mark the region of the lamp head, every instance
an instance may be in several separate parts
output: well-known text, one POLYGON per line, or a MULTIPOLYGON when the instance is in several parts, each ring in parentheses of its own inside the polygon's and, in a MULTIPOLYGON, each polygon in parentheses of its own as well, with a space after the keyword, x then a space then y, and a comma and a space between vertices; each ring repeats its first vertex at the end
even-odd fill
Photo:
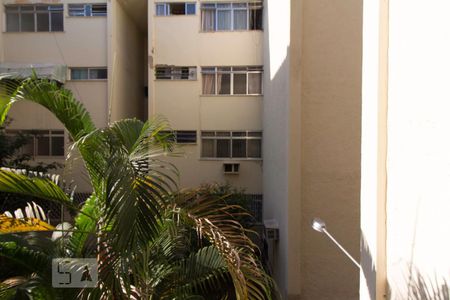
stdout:
POLYGON ((312 221, 311 225, 313 229, 319 232, 324 233, 322 232, 326 231, 326 225, 324 221, 319 218, 314 218, 312 221))

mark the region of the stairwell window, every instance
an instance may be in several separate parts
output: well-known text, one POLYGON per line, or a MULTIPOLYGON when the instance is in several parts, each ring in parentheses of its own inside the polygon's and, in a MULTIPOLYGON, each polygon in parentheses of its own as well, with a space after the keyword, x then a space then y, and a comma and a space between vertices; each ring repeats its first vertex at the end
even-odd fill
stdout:
POLYGON ((202 31, 229 31, 252 30, 262 30, 262 2, 240 3, 203 3, 201 7, 202 31))
POLYGON ((105 3, 97 3, 93 4, 69 4, 68 6, 69 12, 69 16, 82 17, 103 16, 107 16, 107 4, 105 3))
POLYGON ((262 136, 262 132, 258 131, 201 131, 201 138, 202 143, 201 156, 203 158, 218 158, 259 159, 262 155, 261 146, 262 136))
POLYGON ((60 32, 64 30, 63 19, 63 5, 36 4, 36 5, 5 5, 6 23, 6 32, 60 32))
POLYGON ((159 16, 181 15, 195 15, 196 13, 196 3, 192 2, 193 3, 185 2, 176 2, 174 3, 156 3, 156 15, 159 16))
POLYGON ((103 80, 107 79, 107 68, 89 68, 86 67, 82 68, 70 68, 70 79, 73 80, 103 80))
POLYGON ((234 67, 202 67, 202 91, 204 95, 262 95, 262 73, 263 71, 262 66, 243 66, 245 67, 236 66, 234 67))
POLYGON ((195 67, 186 67, 164 66, 157 66, 155 69, 155 78, 159 80, 196 80, 197 78, 197 68, 195 67))

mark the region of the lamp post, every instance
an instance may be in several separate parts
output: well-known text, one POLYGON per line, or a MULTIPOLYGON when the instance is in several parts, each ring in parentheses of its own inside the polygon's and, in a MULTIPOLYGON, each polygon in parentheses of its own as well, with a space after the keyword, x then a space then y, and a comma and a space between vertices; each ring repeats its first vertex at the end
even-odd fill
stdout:
POLYGON ((361 268, 360 264, 341 246, 331 234, 327 231, 325 222, 319 218, 314 218, 311 224, 312 228, 317 231, 324 234, 331 239, 332 242, 339 247, 339 248, 355 265, 359 268, 361 268))

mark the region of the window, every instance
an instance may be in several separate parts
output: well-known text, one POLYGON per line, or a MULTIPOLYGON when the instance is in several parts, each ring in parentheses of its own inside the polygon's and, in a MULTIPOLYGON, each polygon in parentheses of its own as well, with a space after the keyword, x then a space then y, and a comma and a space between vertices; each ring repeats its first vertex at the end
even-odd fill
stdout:
POLYGON ((261 147, 262 133, 257 131, 202 131, 201 136, 202 144, 201 157, 206 158, 227 158, 254 159, 261 158, 261 147))
POLYGON ((107 79, 107 68, 72 68, 70 69, 71 73, 71 77, 70 75, 71 80, 98 80, 107 79))
POLYGON ((22 154, 33 156, 64 156, 64 130, 8 130, 5 132, 9 135, 19 134, 19 132, 25 135, 29 138, 27 144, 23 146, 21 150, 22 154))
POLYGON ((239 170, 240 164, 238 163, 224 163, 223 166, 224 170, 224 174, 239 174, 239 170))
POLYGON ((249 30, 262 30, 262 2, 257 2, 247 3, 203 3, 201 6, 202 31, 226 31, 249 30))
POLYGON ((105 3, 99 3, 97 4, 69 4, 68 6, 69 12, 69 16, 105 16, 107 15, 107 4, 105 3))
POLYGON ((174 142, 178 144, 196 144, 197 142, 197 132, 195 131, 177 130, 172 132, 166 131, 161 131, 161 135, 166 137, 166 135, 169 139, 173 139, 173 143, 174 142))
POLYGON ((195 67, 183 67, 163 66, 157 66, 155 69, 155 75, 156 79, 175 80, 196 80, 197 76, 197 68, 195 67))
POLYGON ((159 16, 180 15, 195 15, 196 11, 196 3, 195 3, 176 2, 178 3, 157 3, 156 6, 156 15, 159 16))
POLYGON ((202 67, 202 93, 205 95, 262 95, 262 66, 251 66, 249 67, 202 67))
POLYGON ((59 32, 64 30, 63 23, 63 5, 54 5, 39 4, 35 5, 5 5, 6 21, 6 32, 59 32))

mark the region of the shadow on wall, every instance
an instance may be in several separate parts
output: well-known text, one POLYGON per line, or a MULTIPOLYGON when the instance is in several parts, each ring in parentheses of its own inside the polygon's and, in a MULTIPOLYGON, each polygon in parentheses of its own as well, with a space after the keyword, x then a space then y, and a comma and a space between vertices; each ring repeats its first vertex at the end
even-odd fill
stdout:
POLYGON ((361 268, 365 278, 367 287, 369 292, 370 300, 376 300, 376 269, 372 254, 370 250, 369 246, 363 231, 361 229, 361 268))
POLYGON ((394 298, 388 297, 389 299, 394 300, 401 300, 405 299, 412 300, 450 300, 450 287, 448 282, 444 278, 430 277, 422 275, 417 269, 407 276, 408 286, 408 294, 406 298, 402 295, 394 298))

